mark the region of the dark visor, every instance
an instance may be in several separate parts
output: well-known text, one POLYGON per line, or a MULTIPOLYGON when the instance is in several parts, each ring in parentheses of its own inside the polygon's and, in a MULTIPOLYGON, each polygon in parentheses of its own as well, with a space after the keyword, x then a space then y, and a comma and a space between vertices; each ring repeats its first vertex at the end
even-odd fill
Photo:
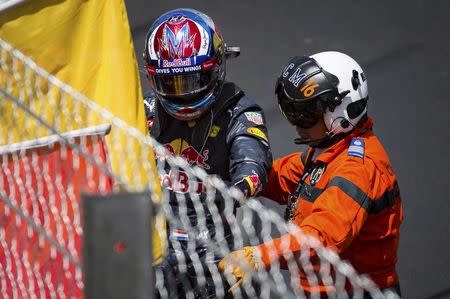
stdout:
POLYGON ((319 120, 322 116, 324 112, 324 103, 321 96, 312 99, 301 101, 297 101, 291 98, 285 93, 284 88, 280 88, 277 93, 279 106, 283 114, 286 118, 292 125, 307 129, 312 128, 319 120))
POLYGON ((210 91, 212 87, 218 79, 220 68, 216 66, 211 70, 185 74, 175 75, 156 75, 150 76, 150 83, 154 91, 168 100, 180 104, 190 104, 210 91))

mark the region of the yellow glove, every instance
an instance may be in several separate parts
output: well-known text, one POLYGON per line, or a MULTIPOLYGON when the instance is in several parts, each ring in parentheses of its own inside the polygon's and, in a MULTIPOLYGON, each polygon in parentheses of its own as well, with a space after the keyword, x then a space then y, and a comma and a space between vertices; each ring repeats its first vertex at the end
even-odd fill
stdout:
POLYGON ((229 292, 231 292, 242 284, 244 280, 246 280, 250 278, 253 272, 263 269, 264 267, 260 258, 259 257, 259 253, 256 248, 248 246, 240 250, 234 251, 227 255, 219 262, 218 267, 220 271, 224 272, 224 274, 233 275, 236 280, 236 282, 230 287, 229 292))

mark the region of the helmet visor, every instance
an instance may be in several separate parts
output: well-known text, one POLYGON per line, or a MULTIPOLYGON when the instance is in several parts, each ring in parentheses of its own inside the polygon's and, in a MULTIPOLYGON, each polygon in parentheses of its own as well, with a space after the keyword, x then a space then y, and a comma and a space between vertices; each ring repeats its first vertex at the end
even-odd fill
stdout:
POLYGON ((277 93, 279 106, 281 111, 284 116, 292 125, 307 129, 314 127, 323 115, 324 111, 323 104, 320 97, 302 101, 296 101, 288 96, 284 91, 284 89, 282 89, 277 93))
POLYGON ((208 93, 215 85, 219 76, 219 67, 217 66, 210 70, 186 74, 174 75, 154 75, 149 77, 151 87, 155 92, 169 101, 178 104, 187 105, 191 104, 208 93))

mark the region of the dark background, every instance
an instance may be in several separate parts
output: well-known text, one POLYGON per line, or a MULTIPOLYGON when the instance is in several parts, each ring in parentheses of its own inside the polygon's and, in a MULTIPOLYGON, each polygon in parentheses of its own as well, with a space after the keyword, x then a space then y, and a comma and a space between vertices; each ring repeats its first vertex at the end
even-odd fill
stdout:
MULTIPOLYGON (((369 80, 369 113, 375 120, 375 131, 385 146, 398 177, 404 204, 405 219, 402 225, 398 268, 404 298, 450 298, 450 234, 448 217, 450 199, 446 192, 449 185, 450 160, 448 151, 450 122, 449 118, 450 70, 450 1, 405 0, 401 1, 287 1, 148 1, 128 0, 126 3, 138 60, 142 69, 142 54, 145 34, 151 23, 166 10, 182 7, 188 7, 198 9, 209 15, 220 27, 227 44, 241 46, 241 56, 227 63, 228 79, 233 80, 263 107, 266 113, 273 153, 276 158, 300 149, 293 142, 295 131, 282 117, 278 110, 273 92, 275 77, 292 56, 331 50, 345 52, 360 62, 369 80)), ((148 90, 147 83, 143 79, 143 90, 148 90)), ((269 207, 281 209, 265 202, 269 207)))

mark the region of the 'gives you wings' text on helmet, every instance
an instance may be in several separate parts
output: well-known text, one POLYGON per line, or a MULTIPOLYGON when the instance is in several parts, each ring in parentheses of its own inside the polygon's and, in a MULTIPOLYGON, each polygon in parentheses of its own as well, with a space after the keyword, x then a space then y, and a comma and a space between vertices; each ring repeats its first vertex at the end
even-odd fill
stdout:
POLYGON ((210 108, 220 94, 225 76, 225 46, 220 32, 215 24, 207 15, 192 9, 177 9, 168 12, 159 17, 152 25, 147 35, 144 56, 148 78, 153 91, 167 113, 180 120, 191 120, 199 117, 210 108))
POLYGON ((358 63, 347 55, 339 52, 330 51, 318 53, 310 56, 298 56, 293 58, 284 69, 277 81, 276 90, 279 106, 283 114, 291 124, 307 129, 313 127, 322 117, 328 130, 327 138, 351 131, 367 112, 368 89, 366 77, 358 63))

